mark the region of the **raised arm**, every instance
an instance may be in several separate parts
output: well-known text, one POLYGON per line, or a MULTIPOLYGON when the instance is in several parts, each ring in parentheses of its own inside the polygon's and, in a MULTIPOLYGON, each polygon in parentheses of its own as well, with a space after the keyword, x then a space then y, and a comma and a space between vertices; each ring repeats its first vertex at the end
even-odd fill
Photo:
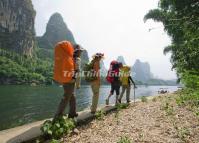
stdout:
POLYGON ((133 77, 129 76, 129 80, 133 83, 134 87, 136 87, 135 83, 132 78, 133 77))

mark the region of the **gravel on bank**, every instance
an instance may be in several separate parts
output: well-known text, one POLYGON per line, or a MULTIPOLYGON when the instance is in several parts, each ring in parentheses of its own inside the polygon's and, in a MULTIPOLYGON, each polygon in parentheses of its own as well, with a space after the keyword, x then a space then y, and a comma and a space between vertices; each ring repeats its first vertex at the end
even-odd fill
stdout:
POLYGON ((131 104, 127 109, 123 109, 118 112, 114 112, 106 116, 101 120, 93 120, 88 124, 81 126, 77 128, 75 133, 69 136, 64 138, 64 142, 75 143, 117 143, 121 137, 127 137, 133 143, 199 143, 199 120, 197 116, 193 112, 186 108, 177 106, 175 99, 176 94, 171 94, 165 95, 158 96, 146 102, 137 102, 135 105, 131 104))

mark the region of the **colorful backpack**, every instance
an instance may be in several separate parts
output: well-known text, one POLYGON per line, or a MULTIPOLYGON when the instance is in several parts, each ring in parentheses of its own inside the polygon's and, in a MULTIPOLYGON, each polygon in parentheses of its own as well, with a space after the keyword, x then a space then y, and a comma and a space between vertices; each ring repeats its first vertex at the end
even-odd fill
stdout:
POLYGON ((74 73, 74 62, 73 57, 74 49, 72 44, 68 41, 63 41, 56 44, 54 51, 54 74, 53 79, 57 82, 61 84, 67 83, 71 81, 73 79, 74 73))
POLYGON ((85 81, 90 82, 97 80, 97 76, 94 75, 94 61, 92 61, 86 64, 85 65, 83 69, 84 71, 84 75, 85 81))
POLYGON ((108 73, 106 79, 109 83, 112 83, 114 80, 114 76, 119 74, 119 62, 115 61, 112 61, 110 64, 110 69, 109 67, 108 73))
POLYGON ((130 67, 125 65, 125 66, 122 67, 120 71, 120 80, 123 86, 124 85, 128 85, 129 81, 128 83, 129 79, 130 73, 131 68, 130 67))

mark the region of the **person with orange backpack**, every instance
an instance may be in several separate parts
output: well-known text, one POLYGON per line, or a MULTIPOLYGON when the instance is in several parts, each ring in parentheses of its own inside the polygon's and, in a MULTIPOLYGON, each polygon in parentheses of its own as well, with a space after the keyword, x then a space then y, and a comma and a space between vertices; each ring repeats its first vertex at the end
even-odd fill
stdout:
POLYGON ((62 98, 55 115, 54 120, 59 117, 62 116, 63 116, 65 108, 69 102, 69 112, 68 117, 71 118, 77 117, 78 115, 76 112, 76 98, 74 94, 75 86, 74 72, 75 68, 74 61, 73 57, 74 51, 73 45, 68 41, 63 41, 56 44, 54 52, 54 75, 53 77, 54 81, 62 85, 63 85, 64 93, 63 98, 62 98))
POLYGON ((106 100, 106 105, 109 105, 109 101, 110 97, 115 93, 113 92, 116 92, 116 96, 115 105, 119 104, 118 103, 118 100, 120 92, 120 85, 121 85, 119 76, 120 68, 123 66, 122 63, 121 63, 117 61, 112 61, 110 65, 110 66, 107 77, 106 76, 107 81, 111 84, 111 90, 109 95, 107 99, 106 100))

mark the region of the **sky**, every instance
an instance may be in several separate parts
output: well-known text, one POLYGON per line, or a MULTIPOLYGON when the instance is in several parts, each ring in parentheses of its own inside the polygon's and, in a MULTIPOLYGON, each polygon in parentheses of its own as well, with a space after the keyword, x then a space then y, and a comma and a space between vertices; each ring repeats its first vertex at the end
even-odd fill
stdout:
POLYGON ((133 65, 136 59, 139 59, 144 62, 148 62, 151 67, 151 71, 154 75, 156 77, 164 79, 172 79, 176 78, 175 71, 171 71, 170 55, 165 56, 163 53, 163 49, 171 43, 170 39, 164 31, 162 23, 155 23, 154 21, 150 20, 145 23, 143 20, 144 16, 150 9, 157 8, 158 4, 158 0, 139 0, 135 1, 131 0, 55 0, 32 0, 35 9, 37 13, 36 18, 35 27, 37 36, 41 36, 45 32, 47 23, 50 17, 53 13, 58 12, 63 16, 64 20, 68 27, 72 32, 75 38, 76 42, 86 49, 87 49, 90 57, 97 52, 101 52, 105 54, 105 58, 104 61, 107 68, 108 68, 110 62, 115 59, 119 56, 123 56, 125 60, 128 65, 133 65), (152 28, 156 28, 151 31, 148 30, 152 28))

